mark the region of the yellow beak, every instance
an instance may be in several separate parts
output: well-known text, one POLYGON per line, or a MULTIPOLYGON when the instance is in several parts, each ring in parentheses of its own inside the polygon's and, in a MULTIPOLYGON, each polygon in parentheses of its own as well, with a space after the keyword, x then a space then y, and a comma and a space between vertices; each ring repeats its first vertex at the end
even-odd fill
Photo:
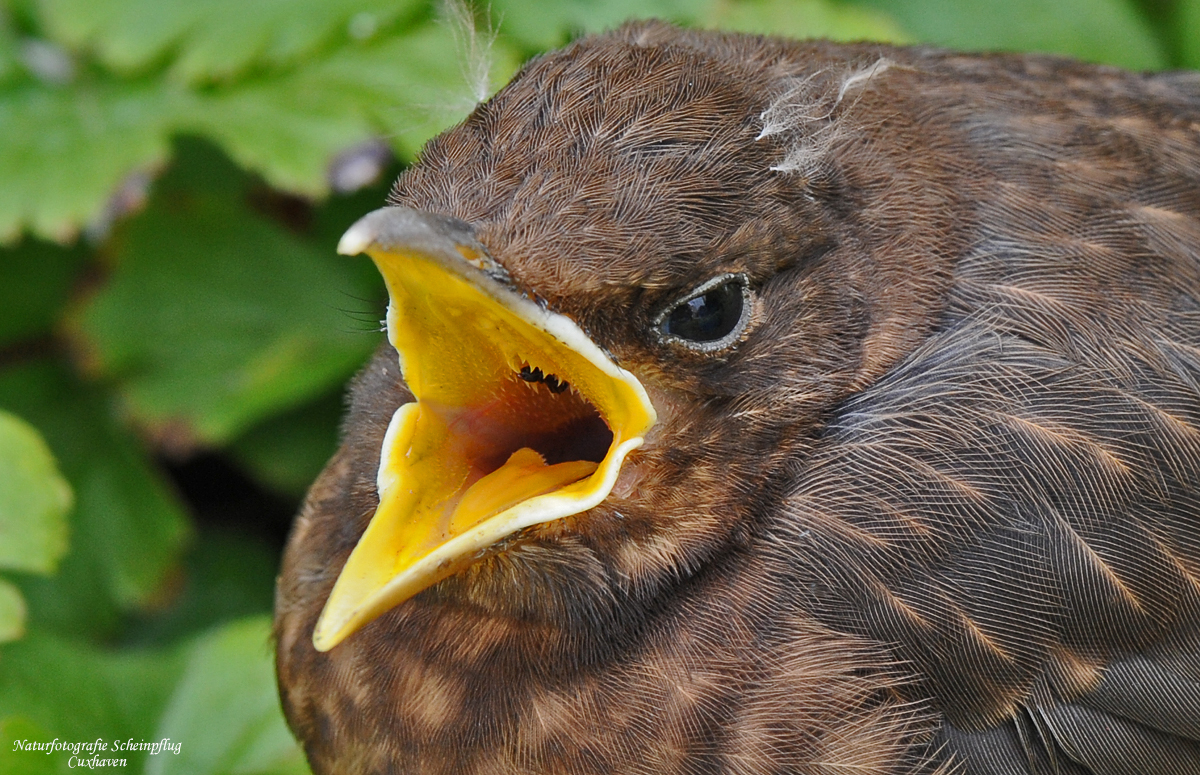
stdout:
POLYGON ((377 481, 380 503, 366 531, 346 562, 315 627, 312 641, 318 651, 328 651, 371 620, 428 587, 462 570, 493 544, 527 527, 586 511, 605 500, 628 453, 640 445, 657 416, 640 381, 612 361, 571 319, 546 310, 510 289, 507 273, 491 259, 464 222, 391 206, 366 215, 346 232, 337 249, 344 254, 368 253, 382 273, 390 295, 387 322, 389 339, 399 354, 403 376, 416 401, 398 408, 385 435, 377 481))

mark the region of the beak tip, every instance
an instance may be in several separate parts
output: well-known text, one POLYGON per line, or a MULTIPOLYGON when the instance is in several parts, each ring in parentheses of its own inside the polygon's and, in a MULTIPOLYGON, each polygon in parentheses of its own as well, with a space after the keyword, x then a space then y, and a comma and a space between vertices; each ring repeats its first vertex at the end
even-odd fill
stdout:
POLYGON ((312 636, 312 643, 315 650, 322 653, 329 651, 340 643, 345 638, 340 633, 334 632, 323 622, 320 620, 314 629, 312 636))
POLYGON ((376 234, 375 224, 365 218, 359 220, 344 233, 337 246, 337 253, 341 255, 350 256, 358 255, 364 252, 375 242, 376 234))

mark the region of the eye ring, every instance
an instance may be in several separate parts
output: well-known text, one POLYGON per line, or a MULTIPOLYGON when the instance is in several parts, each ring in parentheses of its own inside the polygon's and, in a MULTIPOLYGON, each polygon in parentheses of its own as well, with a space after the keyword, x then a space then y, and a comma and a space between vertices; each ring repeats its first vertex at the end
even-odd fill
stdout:
POLYGON ((749 323, 753 301, 747 276, 741 273, 729 273, 712 278, 669 305, 653 319, 653 330, 660 340, 701 352, 715 352, 726 349, 738 341, 749 323), (729 307, 732 302, 738 305, 736 310, 729 307))

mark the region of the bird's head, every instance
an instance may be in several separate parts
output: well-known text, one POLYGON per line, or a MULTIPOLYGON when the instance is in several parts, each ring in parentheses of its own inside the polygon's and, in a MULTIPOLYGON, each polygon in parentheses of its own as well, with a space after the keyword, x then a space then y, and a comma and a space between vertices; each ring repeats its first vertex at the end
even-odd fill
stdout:
MULTIPOLYGON (((752 534, 834 406, 892 365, 928 325, 945 275, 939 268, 948 247, 945 207, 920 207, 937 173, 935 155, 924 162, 922 190, 904 184, 904 142, 870 148, 874 123, 846 132, 864 106, 885 100, 871 86, 883 59, 869 48, 835 50, 841 61, 814 73, 789 44, 742 37, 693 37, 664 25, 649 23, 583 42, 529 64, 510 85, 458 126, 432 142, 396 186, 391 206, 362 218, 343 238, 341 252, 369 254, 389 288, 388 334, 412 398, 395 411, 383 439, 377 478, 379 504, 329 595, 313 637, 318 650, 330 649, 379 616, 418 595, 506 616, 559 622, 593 640, 633 622, 666 590, 730 555, 752 534), (860 150, 857 167, 838 161, 850 145, 860 150), (888 221, 887 237, 873 237, 871 221, 888 221), (884 204, 904 200, 907 222, 884 204)), ((914 131, 897 118, 887 132, 914 131)))

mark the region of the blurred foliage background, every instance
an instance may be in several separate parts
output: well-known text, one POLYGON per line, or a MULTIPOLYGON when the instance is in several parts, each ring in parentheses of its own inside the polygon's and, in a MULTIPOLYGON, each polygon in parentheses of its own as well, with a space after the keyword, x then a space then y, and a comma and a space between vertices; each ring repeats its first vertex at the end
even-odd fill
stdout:
POLYGON ((382 204, 390 183, 426 139, 462 117, 527 58, 585 32, 607 29, 630 17, 660 16, 682 24, 792 35, 931 43, 962 48, 1048 51, 1135 69, 1200 68, 1200 0, 492 0, 490 7, 442 8, 429 0, 0 0, 0 643, 0 773, 56 773, 69 771, 69 754, 14 751, 14 741, 108 741, 171 739, 182 744, 178 754, 120 753, 134 772, 249 775, 307 771, 278 711, 271 665, 269 626, 273 580, 289 523, 306 488, 335 447, 344 384, 379 342, 385 295, 368 261, 336 257, 336 239, 357 217, 382 204))

